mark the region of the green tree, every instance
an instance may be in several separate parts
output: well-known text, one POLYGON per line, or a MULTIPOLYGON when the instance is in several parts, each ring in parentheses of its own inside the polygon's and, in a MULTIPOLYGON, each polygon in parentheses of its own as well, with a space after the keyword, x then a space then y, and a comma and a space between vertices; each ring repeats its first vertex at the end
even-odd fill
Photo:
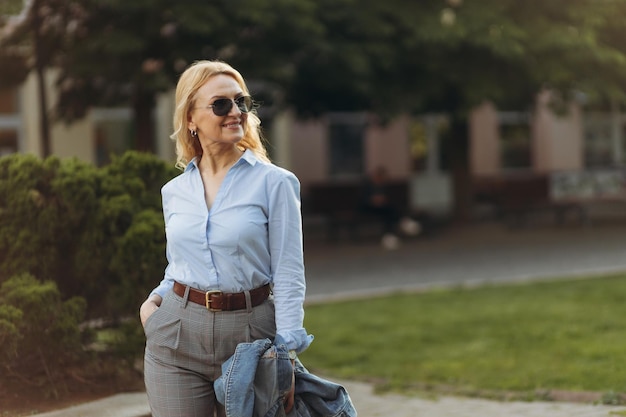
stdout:
POLYGON ((163 0, 143 0, 130 2, 121 0, 81 0, 83 7, 88 13, 73 37, 73 43, 63 54, 59 65, 60 73, 58 80, 60 98, 57 107, 59 116, 68 121, 83 117, 92 106, 130 105, 134 112, 136 142, 132 148, 143 150, 154 150, 152 113, 157 93, 171 89, 186 66, 199 59, 224 59, 238 67, 249 77, 262 78, 269 81, 282 79, 290 74, 290 58, 305 40, 314 37, 319 25, 311 19, 309 12, 314 2, 307 0, 254 1, 248 0, 201 2, 186 0, 174 2, 163 0))
MULTIPOLYGON (((295 107, 302 116, 317 115, 326 111, 369 110, 385 115, 455 106, 465 108, 485 99, 511 100, 518 97, 526 100, 542 86, 564 89, 589 84, 589 72, 600 67, 614 69, 623 59, 622 52, 599 40, 598 34, 625 1, 560 0, 548 2, 503 0, 462 1, 458 0, 409 2, 405 0, 378 2, 371 0, 282 0, 278 1, 258 0, 217 1, 203 3, 187 0, 174 3, 165 1, 74 0, 70 29, 65 35, 63 49, 49 48, 60 71, 57 85, 61 94, 57 107, 58 115, 68 121, 83 117, 91 106, 131 105, 135 112, 137 149, 152 149, 151 113, 156 93, 171 88, 180 73, 189 63, 201 58, 222 59, 232 63, 251 79, 262 80, 280 90, 285 105, 295 107)), ((595 80, 596 88, 604 81, 595 80)))
MULTIPOLYGON (((612 80, 601 75, 616 68, 624 68, 624 53, 601 41, 599 37, 615 11, 608 3, 585 0, 544 2, 538 1, 524 2, 483 0, 480 5, 475 2, 464 2, 452 10, 456 17, 453 24, 442 25, 447 45, 445 58, 429 60, 434 64, 430 72, 432 84, 423 109, 447 112, 452 120, 451 137, 447 145, 450 150, 455 181, 456 213, 464 219, 470 206, 471 188, 467 167, 467 116, 471 108, 488 99, 504 110, 532 110, 537 92, 546 89, 552 90, 553 106, 556 111, 563 111, 577 93, 583 91, 589 94, 601 94, 611 89, 612 80), (589 76, 595 71, 597 76, 589 76)), ((624 2, 620 0, 612 5, 624 2)))
MULTIPOLYGON (((168 1, 74 0, 71 24, 63 39, 63 49, 49 47, 59 71, 57 114, 68 122, 84 116, 91 106, 132 105, 136 127, 136 149, 152 149, 152 111, 157 93, 172 88, 180 72, 196 59, 224 59, 239 68, 250 81, 261 80, 265 83, 254 84, 260 94, 269 88, 282 106, 295 108, 300 117, 316 116, 327 111, 372 111, 386 119, 400 113, 445 112, 453 118, 453 160, 466 163, 467 136, 465 126, 469 109, 487 99, 504 108, 530 108, 538 91, 548 88, 555 92, 554 97, 565 102, 580 90, 591 96, 622 96, 626 61, 622 15, 626 0, 537 0, 425 1, 390 0, 383 2, 371 0, 249 0, 198 2, 190 0, 168 1)), ((468 192, 462 192, 458 202, 467 198, 468 192)), ((461 168, 459 178, 467 177, 461 168)))
MULTIPOLYGON (((0 36, 0 90, 13 87, 22 83, 27 75, 27 65, 26 58, 19 48, 6 46, 0 36)), ((7 0, 0 3, 0 27, 7 31, 17 23, 20 19, 19 15, 23 7, 23 2, 19 0, 7 0)))
POLYGON ((20 0, 4 0, 0 5, 0 19, 10 16, 18 15, 21 10, 23 6, 23 2, 20 0))
POLYGON ((457 0, 410 2, 402 0, 379 2, 367 0, 338 2, 321 0, 315 13, 325 29, 322 37, 304 45, 296 58, 295 76, 286 87, 287 100, 301 116, 315 116, 327 111, 368 111, 378 114, 383 121, 401 113, 418 114, 432 112, 448 114, 452 122, 446 146, 455 181, 456 213, 461 218, 465 216, 471 194, 467 162, 468 143, 467 116, 473 107, 489 99, 503 109, 514 110, 532 109, 537 93, 547 88, 554 92, 554 98, 566 102, 578 91, 597 93, 613 91, 617 78, 624 80, 624 52, 600 38, 608 27, 615 27, 618 34, 623 31, 618 8, 624 7, 625 1, 559 0, 547 2, 540 1, 492 0, 470 1, 457 0))
POLYGON ((367 0, 319 1, 315 13, 324 30, 322 36, 304 44, 295 58, 296 74, 287 88, 288 100, 303 115, 331 110, 370 110, 382 115, 392 116, 404 112, 444 111, 462 114, 485 99, 508 106, 529 106, 541 88, 551 88, 570 95, 573 90, 609 90, 615 83, 608 77, 589 77, 590 73, 602 70, 607 74, 623 74, 624 52, 602 38, 609 26, 615 31, 614 40, 621 39, 620 9, 625 7, 625 0, 605 1, 581 0, 529 1, 499 0, 464 1, 460 0, 409 2, 402 0, 379 2, 367 0))
MULTIPOLYGON (((623 73, 626 59, 626 26, 622 18, 626 10, 626 1, 610 1, 600 2, 599 7, 602 14, 588 16, 588 19, 593 19, 601 22, 595 42, 619 51, 620 57, 611 59, 608 65, 589 65, 580 69, 586 72, 581 78, 583 85, 581 89, 589 95, 591 100, 607 98, 623 103, 626 99, 626 78, 623 73)), ((606 60, 605 55, 601 54, 599 58, 606 60)))
MULTIPOLYGON (((35 71, 37 79, 39 112, 39 128, 41 139, 42 153, 45 158, 51 154, 50 133, 50 120, 48 99, 45 76, 46 70, 56 66, 59 58, 66 49, 68 38, 82 17, 82 10, 76 1, 52 0, 34 0, 24 3, 25 7, 18 16, 9 17, 5 14, 0 29, 4 29, 5 33, 0 39, 0 73, 1 77, 0 88, 7 87, 21 83, 30 71, 35 71)), ((6 12, 13 12, 17 9, 15 4, 12 0, 6 6, 6 12)))

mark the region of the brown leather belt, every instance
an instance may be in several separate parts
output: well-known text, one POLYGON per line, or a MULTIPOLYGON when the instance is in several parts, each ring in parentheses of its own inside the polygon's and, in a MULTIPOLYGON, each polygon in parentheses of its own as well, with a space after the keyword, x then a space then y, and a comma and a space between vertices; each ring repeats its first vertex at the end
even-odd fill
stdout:
MULTIPOLYGON (((202 291, 189 287, 189 293, 188 300, 197 304, 203 305, 209 310, 214 312, 221 311, 230 311, 246 309, 246 298, 244 292, 236 293, 225 293, 216 290, 202 291)), ((252 307, 256 307, 265 301, 269 297, 270 291, 270 284, 267 284, 249 291, 251 303, 252 307)), ((184 297, 187 286, 176 281, 175 280, 173 290, 177 295, 184 297)))

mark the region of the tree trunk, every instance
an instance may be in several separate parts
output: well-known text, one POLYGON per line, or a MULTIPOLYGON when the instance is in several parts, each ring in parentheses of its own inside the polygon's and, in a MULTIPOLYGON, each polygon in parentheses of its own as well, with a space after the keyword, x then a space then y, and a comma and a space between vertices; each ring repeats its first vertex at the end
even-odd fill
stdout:
POLYGON ((454 214, 455 220, 461 223, 466 223, 471 219, 472 201, 472 181, 469 169, 469 149, 468 126, 466 119, 452 118, 451 131, 452 143, 450 147, 450 158, 453 182, 454 202, 454 214))
POLYGON ((133 98, 133 106, 135 129, 135 137, 134 148, 137 150, 147 152, 156 152, 154 133, 154 121, 152 116, 155 105, 155 99, 154 94, 138 89, 133 98))
POLYGON ((39 122, 42 157, 45 158, 51 155, 50 134, 47 97, 45 81, 45 63, 43 58, 41 26, 42 20, 40 13, 40 0, 35 0, 33 7, 33 14, 32 23, 35 59, 35 65, 38 84, 39 101, 40 115, 39 122))

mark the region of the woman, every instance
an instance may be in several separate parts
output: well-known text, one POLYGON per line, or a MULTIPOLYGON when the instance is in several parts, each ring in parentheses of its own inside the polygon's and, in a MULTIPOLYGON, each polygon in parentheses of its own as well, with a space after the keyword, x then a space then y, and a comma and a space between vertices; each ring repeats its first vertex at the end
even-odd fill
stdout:
MULTIPOLYGON (((177 165, 185 171, 162 187, 163 208, 167 241, 167 266, 163 279, 141 306, 140 315, 147 339, 145 355, 145 383, 153 416, 224 416, 223 406, 216 402, 213 383, 221 375, 221 364, 233 354, 238 343, 281 335, 292 355, 301 352, 313 341, 303 327, 305 289, 299 183, 293 174, 270 163, 260 137, 260 121, 253 109, 253 103, 242 75, 224 62, 200 61, 188 68, 181 76, 177 86, 173 138, 176 142, 177 165)), ((290 408, 293 402, 293 393, 286 398, 286 409, 290 408)))

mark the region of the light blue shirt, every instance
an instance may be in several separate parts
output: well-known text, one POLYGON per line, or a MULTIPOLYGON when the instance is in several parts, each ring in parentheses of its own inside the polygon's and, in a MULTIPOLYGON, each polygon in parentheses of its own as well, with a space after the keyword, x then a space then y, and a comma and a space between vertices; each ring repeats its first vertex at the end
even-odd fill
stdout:
POLYGON ((162 282, 152 293, 163 297, 173 286, 174 280, 202 291, 215 290, 226 292, 240 292, 272 283, 275 307, 277 332, 286 342, 287 347, 302 352, 314 339, 303 329, 305 286, 299 181, 294 174, 273 164, 261 161, 248 149, 227 173, 209 211, 205 199, 203 182, 195 159, 188 164, 184 172, 164 185, 161 189, 167 242, 166 253, 168 264, 162 282))

